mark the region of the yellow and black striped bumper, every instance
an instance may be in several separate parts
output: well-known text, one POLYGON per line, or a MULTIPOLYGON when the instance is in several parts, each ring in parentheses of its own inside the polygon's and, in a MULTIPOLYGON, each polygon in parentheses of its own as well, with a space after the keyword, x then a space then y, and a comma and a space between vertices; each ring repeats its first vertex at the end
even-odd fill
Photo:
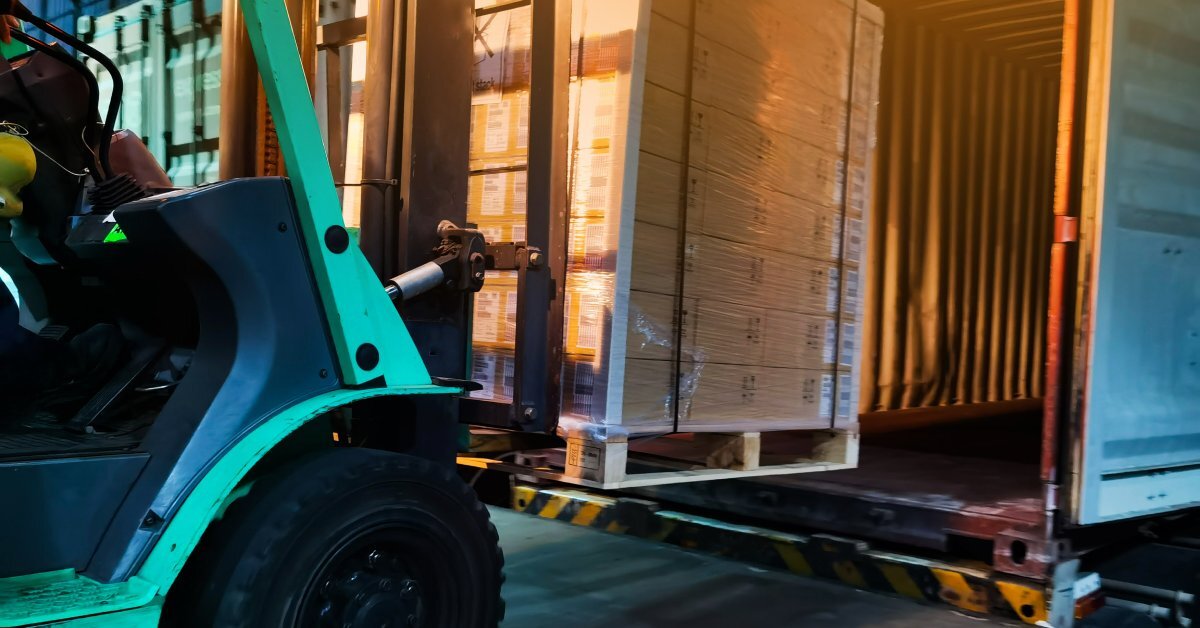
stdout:
POLYGON ((896 594, 924 602, 946 604, 974 613, 991 614, 1035 624, 1048 618, 1048 596, 1043 584, 994 575, 985 565, 949 563, 871 549, 866 542, 819 534, 807 536, 779 532, 752 526, 736 525, 705 517, 660 509, 655 503, 646 500, 608 497, 579 490, 516 486, 512 505, 517 511, 587 527, 649 539, 757 565, 781 569, 801 575, 834 579, 858 588, 896 594))

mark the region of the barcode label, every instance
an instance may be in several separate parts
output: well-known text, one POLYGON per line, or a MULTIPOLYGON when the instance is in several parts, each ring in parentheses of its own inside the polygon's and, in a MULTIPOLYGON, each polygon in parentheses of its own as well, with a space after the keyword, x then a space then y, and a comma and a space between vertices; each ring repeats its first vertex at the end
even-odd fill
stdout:
POLYGON ((517 149, 525 149, 528 147, 529 127, 529 97, 527 93, 522 93, 518 100, 518 113, 517 134, 516 141, 517 149))
POLYGON ((819 415, 823 417, 831 416, 833 403, 833 393, 834 383, 833 376, 828 374, 822 375, 820 396, 819 415))
POLYGON ((506 356, 502 360, 502 368, 503 370, 501 391, 504 397, 511 398, 513 397, 515 377, 515 361, 513 357, 506 356))
POLYGON ((504 324, 505 328, 504 339, 505 342, 515 342, 515 336, 517 312, 517 291, 514 289, 507 292, 506 297, 506 307, 504 324))
POLYGON ((473 338, 478 341, 487 342, 499 342, 498 332, 499 310, 499 293, 493 290, 485 289, 475 294, 475 302, 473 324, 473 338))
POLYGON ((842 327, 841 346, 839 352, 839 363, 843 366, 852 366, 854 357, 856 326, 851 323, 844 323, 842 327))
POLYGON ((509 150, 510 103, 506 101, 489 104, 487 111, 487 120, 485 138, 485 151, 491 153, 505 152, 509 150))
POLYGON ((831 268, 828 277, 828 284, 826 298, 826 308, 828 313, 836 313, 838 308, 839 300, 838 296, 840 272, 838 268, 831 268))
POLYGON ((825 339, 823 347, 823 359, 825 364, 832 364, 835 359, 835 352, 837 344, 836 322, 833 320, 825 320, 825 339))
POLYGON ((494 397, 495 393, 495 379, 494 377, 496 356, 487 354, 476 353, 473 358, 472 379, 482 385, 482 390, 472 392, 473 397, 490 399, 494 397))
POLYGON ((853 393, 852 380, 851 376, 847 374, 840 374, 838 381, 838 418, 849 418, 852 408, 853 393))
POLYGON ((573 412, 578 416, 590 417, 592 412, 594 391, 594 370, 591 364, 586 362, 581 362, 576 364, 574 371, 574 379, 572 391, 573 403, 573 412))
POLYGON ((489 216, 504 215, 506 208, 506 192, 509 173, 492 173, 483 175, 483 188, 480 207, 480 214, 489 216))
POLYGON ((585 265, 590 268, 601 268, 605 250, 606 231, 604 224, 590 224, 585 226, 584 235, 584 245, 585 265))
POLYGON ((862 223, 862 219, 851 219, 848 221, 847 236, 847 260, 853 263, 858 263, 861 258, 863 250, 862 223))
POLYGON ((577 326, 577 335, 576 346, 581 349, 597 349, 599 345, 602 305, 594 296, 580 295, 580 308, 577 326))
POLYGON ((859 289, 859 272, 856 270, 847 270, 844 305, 846 310, 852 314, 856 313, 858 309, 859 289))
POLYGON ((607 211, 609 207, 610 195, 609 182, 611 178, 612 163, 608 153, 593 153, 590 162, 590 171, 586 180, 589 186, 587 193, 587 209, 595 211, 607 211))
POLYGON ((512 173, 513 180, 512 187, 513 192, 512 197, 512 213, 520 215, 526 214, 527 198, 527 175, 525 171, 512 173))

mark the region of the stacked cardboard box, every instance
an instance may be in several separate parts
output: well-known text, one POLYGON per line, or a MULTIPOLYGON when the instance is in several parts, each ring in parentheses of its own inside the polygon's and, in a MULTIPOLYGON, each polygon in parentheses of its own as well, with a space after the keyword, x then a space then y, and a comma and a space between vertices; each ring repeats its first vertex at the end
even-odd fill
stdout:
MULTIPOLYGON (((825 427, 853 422, 857 391, 856 352, 862 236, 869 184, 883 14, 861 0, 653 0, 577 0, 574 13, 573 76, 571 86, 571 180, 562 425, 566 432, 640 434, 670 431, 750 431, 825 427)), ((474 123, 481 168, 487 136, 500 126, 477 113, 474 123)), ((495 219, 483 221, 483 202, 474 203, 481 227, 502 229, 495 219)), ((514 156, 495 138, 495 164, 514 156)), ((516 212, 512 196, 494 201, 516 212)))

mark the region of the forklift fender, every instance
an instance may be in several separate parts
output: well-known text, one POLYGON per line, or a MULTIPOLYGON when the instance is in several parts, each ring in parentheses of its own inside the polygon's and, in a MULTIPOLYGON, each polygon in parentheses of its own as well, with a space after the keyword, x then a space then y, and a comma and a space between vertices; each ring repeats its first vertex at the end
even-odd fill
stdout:
POLYGON ((164 595, 173 583, 211 522, 217 517, 228 498, 248 472, 268 453, 288 436, 309 421, 330 411, 357 401, 374 397, 458 393, 459 389, 429 385, 364 389, 342 389, 319 395, 286 408, 243 437, 213 465, 187 497, 175 515, 171 518, 136 577, 156 585, 159 595, 164 595))

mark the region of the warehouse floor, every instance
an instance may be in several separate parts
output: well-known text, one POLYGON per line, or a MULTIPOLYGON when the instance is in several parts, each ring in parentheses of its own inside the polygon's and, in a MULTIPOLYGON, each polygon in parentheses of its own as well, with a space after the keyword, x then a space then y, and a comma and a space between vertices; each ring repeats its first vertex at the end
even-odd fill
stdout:
POLYGON ((505 553, 507 581, 503 592, 508 607, 505 628, 624 626, 630 628, 795 626, 848 627, 863 626, 944 628, 1006 624, 964 615, 949 609, 920 605, 903 599, 857 590, 838 584, 757 568, 640 539, 615 535, 500 509, 491 509, 505 553))

